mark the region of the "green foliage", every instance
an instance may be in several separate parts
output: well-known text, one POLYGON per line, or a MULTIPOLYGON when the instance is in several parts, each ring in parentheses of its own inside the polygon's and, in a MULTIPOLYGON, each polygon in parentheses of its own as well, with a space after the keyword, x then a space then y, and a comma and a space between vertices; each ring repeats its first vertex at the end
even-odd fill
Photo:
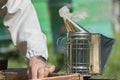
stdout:
POLYGON ((23 53, 20 53, 17 49, 16 51, 9 53, 6 54, 6 58, 8 59, 8 68, 26 68, 27 66, 24 58, 22 54, 23 53))
POLYGON ((119 62, 120 56, 120 50, 119 52, 120 48, 120 35, 119 37, 120 34, 116 34, 116 32, 114 36, 116 41, 115 40, 115 44, 113 48, 113 51, 110 57, 107 65, 106 64, 106 68, 105 71, 104 76, 107 76, 117 78, 117 80, 120 80, 120 60, 119 62))
POLYGON ((50 65, 54 65, 59 68, 60 68, 61 71, 64 71, 64 66, 65 68, 64 63, 64 55, 59 53, 55 53, 54 50, 53 45, 51 44, 48 45, 49 53, 48 64, 50 65))

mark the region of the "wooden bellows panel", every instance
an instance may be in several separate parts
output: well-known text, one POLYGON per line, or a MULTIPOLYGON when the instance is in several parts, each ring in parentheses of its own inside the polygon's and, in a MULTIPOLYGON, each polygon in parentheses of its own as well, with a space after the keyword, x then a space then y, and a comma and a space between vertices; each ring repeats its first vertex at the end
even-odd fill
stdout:
POLYGON ((100 54, 99 56, 100 52, 100 36, 97 34, 93 34, 91 37, 91 41, 90 54, 90 73, 92 74, 96 74, 100 73, 100 54))

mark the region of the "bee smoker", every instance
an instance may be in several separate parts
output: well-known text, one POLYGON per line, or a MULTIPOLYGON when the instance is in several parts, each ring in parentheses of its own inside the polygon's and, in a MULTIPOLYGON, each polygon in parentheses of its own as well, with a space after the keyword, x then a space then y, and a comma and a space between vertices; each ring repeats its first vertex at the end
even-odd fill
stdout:
POLYGON ((64 20, 65 25, 67 30, 67 36, 66 45, 65 62, 65 67, 66 71, 68 74, 73 73, 79 73, 83 75, 84 76, 90 76, 96 74, 102 74, 106 65, 108 59, 112 49, 114 43, 114 39, 110 38, 107 37, 101 34, 97 33, 91 33, 75 22, 73 20, 71 17, 72 14, 70 13, 68 8, 66 7, 64 7, 59 10, 60 15, 64 20))
POLYGON ((101 34, 95 33, 90 33, 82 27, 70 19, 66 19, 68 20, 64 20, 65 22, 66 27, 68 31, 67 36, 66 47, 65 60, 66 72, 69 73, 79 73, 86 77, 86 76, 90 76, 96 74, 102 74, 104 70, 108 59, 111 51, 112 50, 112 46, 114 43, 114 39, 110 38, 107 37, 101 34))
POLYGON ((90 61, 90 46, 91 38, 91 34, 83 28, 82 28, 77 24, 70 19, 66 19, 65 21, 64 19, 66 27, 68 31, 67 36, 66 47, 65 62, 66 69, 67 73, 80 73, 84 75, 85 76, 89 76, 90 74, 90 67, 89 69, 90 61))

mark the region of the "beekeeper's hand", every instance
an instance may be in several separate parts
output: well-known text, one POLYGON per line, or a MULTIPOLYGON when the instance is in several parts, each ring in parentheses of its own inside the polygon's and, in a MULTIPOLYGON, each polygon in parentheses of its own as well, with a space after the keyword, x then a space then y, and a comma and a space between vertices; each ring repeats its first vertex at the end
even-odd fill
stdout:
POLYGON ((48 76, 48 74, 54 72, 55 68, 55 66, 48 66, 44 59, 40 57, 32 57, 32 58, 28 63, 28 72, 27 70, 28 78, 31 79, 40 79, 48 76))

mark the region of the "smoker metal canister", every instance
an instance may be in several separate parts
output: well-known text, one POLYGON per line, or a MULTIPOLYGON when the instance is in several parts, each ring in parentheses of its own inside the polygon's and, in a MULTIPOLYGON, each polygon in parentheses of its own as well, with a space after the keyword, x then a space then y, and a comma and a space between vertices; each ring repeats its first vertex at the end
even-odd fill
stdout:
POLYGON ((79 73, 83 75, 84 76, 89 76, 90 74, 90 70, 89 66, 90 62, 90 46, 91 34, 89 33, 71 32, 69 33, 67 33, 66 51, 65 58, 65 64, 66 72, 69 73, 79 73))

